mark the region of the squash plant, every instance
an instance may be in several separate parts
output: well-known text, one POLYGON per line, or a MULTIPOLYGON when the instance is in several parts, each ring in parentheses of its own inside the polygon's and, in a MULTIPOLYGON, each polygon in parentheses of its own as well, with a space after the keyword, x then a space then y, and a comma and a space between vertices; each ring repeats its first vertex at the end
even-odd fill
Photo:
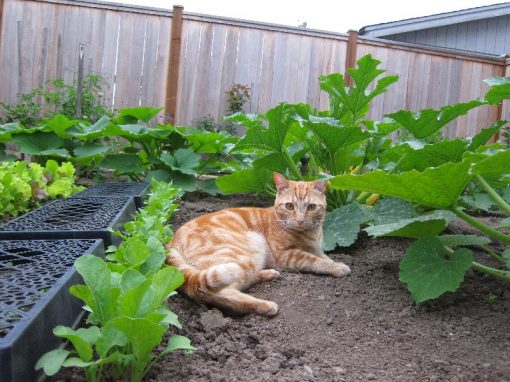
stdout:
MULTIPOLYGON (((70 161, 89 173, 97 171, 112 170, 118 175, 126 175, 136 181, 146 178, 155 178, 159 180, 171 181, 177 186, 185 191, 193 191, 199 189, 206 191, 214 191, 209 182, 205 183, 197 180, 197 174, 222 171, 226 169, 237 169, 237 159, 226 165, 222 159, 238 138, 224 132, 215 133, 188 128, 157 124, 154 128, 154 118, 162 109, 150 107, 139 107, 119 110, 117 117, 104 116, 94 123, 84 120, 71 120, 62 115, 57 115, 49 120, 42 120, 33 127, 27 128, 18 123, 0 124, 0 145, 11 140, 21 153, 28 154, 40 162, 49 158, 70 161)), ((6 154, 0 152, 0 158, 6 154)))
MULTIPOLYGON (((460 285, 467 269, 474 269, 510 282, 510 236, 504 228, 510 226, 510 205, 495 189, 509 185, 510 163, 510 151, 501 144, 486 145, 489 138, 507 122, 501 120, 491 127, 483 130, 470 140, 450 140, 415 148, 402 146, 388 151, 387 157, 397 158, 392 171, 377 170, 369 173, 357 175, 341 175, 331 179, 331 186, 336 189, 372 192, 398 198, 426 210, 424 217, 446 211, 476 228, 485 236, 459 235, 441 235, 429 226, 410 227, 397 217, 392 224, 366 228, 373 236, 406 236, 418 239, 409 248, 400 265, 400 280, 407 284, 413 298, 418 302, 436 298, 447 291, 455 291, 460 285), (491 227, 467 213, 464 192, 472 183, 476 183, 507 218, 500 221, 499 227, 491 227), (476 261, 473 254, 472 245, 499 262, 501 266, 490 266, 476 261), (489 247, 490 242, 496 244, 496 249, 489 247)), ((393 115, 402 125, 416 136, 425 137, 439 127, 432 127, 441 117, 436 113, 432 123, 423 123, 425 113, 415 114, 400 112, 393 115)), ((471 101, 470 105, 497 104, 510 97, 510 83, 508 79, 492 79, 486 82, 493 86, 487 93, 484 100, 471 101)), ((449 110, 466 108, 466 104, 448 106, 449 110)))
POLYGON ((88 381, 98 381, 103 379, 141 381, 154 363, 169 353, 177 350, 190 351, 194 350, 188 338, 175 334, 171 336, 165 349, 157 354, 153 351, 162 341, 164 335, 170 327, 182 328, 176 315, 165 305, 166 301, 184 281, 183 275, 177 268, 164 265, 165 253, 164 245, 171 239, 172 233, 166 225, 167 220, 176 208, 175 199, 180 193, 169 184, 153 180, 151 195, 146 206, 135 217, 134 221, 125 224, 123 235, 124 240, 118 248, 112 247, 106 261, 92 255, 85 255, 77 259, 75 265, 77 270, 82 276, 85 284, 72 286, 70 292, 85 303, 84 309, 89 312, 87 322, 91 326, 75 330, 69 327, 57 326, 53 331, 56 336, 69 340, 71 349, 56 349, 43 355, 36 365, 36 369, 43 368, 47 375, 54 375, 63 367, 82 367, 88 381))
MULTIPOLYGON (((320 88, 328 93, 330 100, 330 109, 323 111, 314 110, 307 104, 294 105, 283 103, 260 115, 239 113, 226 118, 233 122, 247 127, 246 134, 236 145, 232 152, 245 152, 250 149, 255 157, 252 168, 221 177, 217 182, 218 187, 226 193, 241 192, 263 192, 271 194, 275 193, 271 175, 273 171, 283 172, 292 179, 301 180, 332 176, 361 170, 385 148, 391 145, 389 135, 398 127, 394 123, 378 123, 364 119, 369 110, 370 102, 377 96, 385 92, 390 85, 398 80, 398 76, 386 76, 376 80, 385 71, 377 68, 380 62, 367 55, 359 60, 357 68, 348 69, 354 81, 353 87, 347 87, 342 74, 333 74, 320 77, 320 88)), ((329 208, 336 208, 354 201, 358 195, 337 190, 332 190, 327 193, 329 208)))
MULTIPOLYGON (((418 143, 393 144, 391 137, 392 133, 401 128, 410 115, 402 112, 403 116, 394 115, 382 121, 365 120, 372 100, 386 91, 389 86, 399 79, 392 75, 380 77, 385 71, 378 68, 380 62, 367 55, 358 60, 356 68, 348 69, 354 83, 352 87, 347 87, 342 74, 332 74, 320 77, 320 87, 329 94, 330 106, 328 110, 318 111, 305 104, 291 105, 283 103, 261 115, 247 114, 237 114, 227 119, 247 127, 246 135, 240 140, 232 151, 237 152, 252 150, 255 158, 250 168, 217 179, 217 186, 225 193, 242 192, 260 192, 275 194, 272 178, 273 170, 283 173, 295 180, 304 180, 370 172, 376 169, 395 171, 403 164, 393 157, 403 158, 403 152, 413 151, 418 143)), ((324 250, 332 250, 336 246, 348 246, 355 242, 362 225, 369 223, 391 223, 394 219, 392 214, 382 214, 375 222, 373 211, 369 214, 363 204, 374 204, 379 195, 353 189, 330 188, 326 194, 329 212, 325 220, 324 250)), ((439 110, 426 110, 421 113, 420 123, 427 125, 432 135, 453 119, 484 103, 482 100, 469 103, 446 107, 439 110), (433 126, 428 126, 427 121, 434 120, 433 126)), ((427 225, 435 228, 436 233, 445 228, 448 219, 452 219, 452 213, 436 212, 427 218, 427 225)), ((417 210, 406 208, 404 217, 411 223, 418 222, 423 219, 417 210)), ((392 201, 377 208, 385 211, 391 207, 392 201)), ((476 141, 490 138, 485 134, 476 141)), ((434 156, 427 150, 423 155, 434 156)), ((492 134, 496 132, 497 127, 491 130, 492 134)), ((474 142, 471 149, 476 149, 474 142)))

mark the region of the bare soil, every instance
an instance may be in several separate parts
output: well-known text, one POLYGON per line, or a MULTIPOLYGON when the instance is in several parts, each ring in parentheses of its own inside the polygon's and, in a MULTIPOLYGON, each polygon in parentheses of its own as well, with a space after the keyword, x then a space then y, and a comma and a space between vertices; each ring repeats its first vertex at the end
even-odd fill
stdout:
MULTIPOLYGON (((363 235, 353 247, 329 254, 336 261, 343 261, 351 267, 352 273, 344 278, 282 272, 281 278, 252 288, 248 293, 277 302, 281 310, 276 317, 270 319, 254 315, 233 316, 194 302, 182 295, 173 296, 168 304, 178 315, 184 327, 179 333, 188 336, 197 350, 192 354, 172 354, 154 366, 148 378, 152 381, 354 381, 510 381, 510 289, 507 284, 470 270, 461 288, 456 293, 447 293, 437 300, 417 305, 412 301, 406 288, 398 279, 399 263, 409 244, 410 240, 390 238, 372 239, 363 235)), ((217 198, 208 197, 185 201, 173 221, 174 229, 196 216, 223 208, 242 205, 265 206, 269 201, 248 196, 217 198)), ((67 374, 60 380, 76 380, 79 376, 67 374)))

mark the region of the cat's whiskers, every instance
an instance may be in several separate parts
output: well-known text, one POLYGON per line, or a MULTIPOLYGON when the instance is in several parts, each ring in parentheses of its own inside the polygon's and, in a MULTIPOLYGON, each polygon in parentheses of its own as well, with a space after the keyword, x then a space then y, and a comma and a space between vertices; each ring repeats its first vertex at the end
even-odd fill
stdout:
POLYGON ((287 220, 276 219, 276 222, 280 228, 284 230, 288 230, 290 226, 290 222, 291 221, 287 220))

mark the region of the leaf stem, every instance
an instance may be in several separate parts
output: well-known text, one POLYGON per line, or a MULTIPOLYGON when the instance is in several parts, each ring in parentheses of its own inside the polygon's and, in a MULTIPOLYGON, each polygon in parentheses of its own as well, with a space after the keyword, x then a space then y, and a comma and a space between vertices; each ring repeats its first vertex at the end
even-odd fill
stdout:
POLYGON ((505 259, 490 248, 484 245, 480 245, 481 250, 482 249, 494 258, 499 261, 504 262, 505 262, 505 259))
POLYGON ((455 213, 457 216, 473 226, 478 229, 482 232, 487 234, 507 244, 510 244, 510 236, 502 233, 488 226, 476 219, 467 214, 457 207, 454 207, 450 210, 455 213))
POLYGON ((398 168, 401 164, 403 162, 404 162, 407 157, 407 153, 406 153, 402 155, 393 168, 388 171, 388 174, 394 174, 398 168))
POLYGON ((505 212, 509 215, 510 215, 510 206, 487 182, 481 175, 477 174, 475 176, 477 180, 489 195, 492 200, 505 212))
POLYGON ((286 151, 282 151, 283 156, 287 162, 291 170, 296 177, 301 180, 305 180, 304 179, 300 173, 299 170, 294 162, 286 151))
POLYGON ((492 276, 506 281, 510 281, 510 272, 496 269, 479 263, 474 261, 472 263, 472 268, 492 276))
POLYGON ((347 204, 347 201, 346 196, 344 191, 340 190, 335 190, 336 196, 337 194, 337 200, 338 198, 342 206, 347 204))

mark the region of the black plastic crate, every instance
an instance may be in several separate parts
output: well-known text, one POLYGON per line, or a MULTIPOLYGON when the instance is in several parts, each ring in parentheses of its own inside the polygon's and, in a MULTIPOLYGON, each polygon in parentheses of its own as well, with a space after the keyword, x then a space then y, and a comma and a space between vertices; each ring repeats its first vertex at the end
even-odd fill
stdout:
POLYGON ((120 238, 112 234, 111 230, 120 230, 125 222, 129 221, 136 210, 133 199, 129 197, 122 198, 73 198, 56 200, 11 221, 0 227, 0 240, 57 239, 103 239, 106 246, 113 244, 117 245, 121 242, 120 238))
POLYGON ((103 183, 91 187, 74 195, 73 198, 104 197, 133 197, 137 208, 142 208, 145 199, 150 189, 149 183, 103 183))
POLYGON ((82 302, 68 293, 69 286, 81 283, 82 279, 73 266, 74 262, 78 257, 88 253, 104 257, 104 248, 101 240, 7 240, 0 243, 0 382, 21 382, 34 381, 43 373, 33 370, 37 360, 45 353, 58 347, 61 342, 51 331, 57 325, 75 326, 82 312, 82 302))

